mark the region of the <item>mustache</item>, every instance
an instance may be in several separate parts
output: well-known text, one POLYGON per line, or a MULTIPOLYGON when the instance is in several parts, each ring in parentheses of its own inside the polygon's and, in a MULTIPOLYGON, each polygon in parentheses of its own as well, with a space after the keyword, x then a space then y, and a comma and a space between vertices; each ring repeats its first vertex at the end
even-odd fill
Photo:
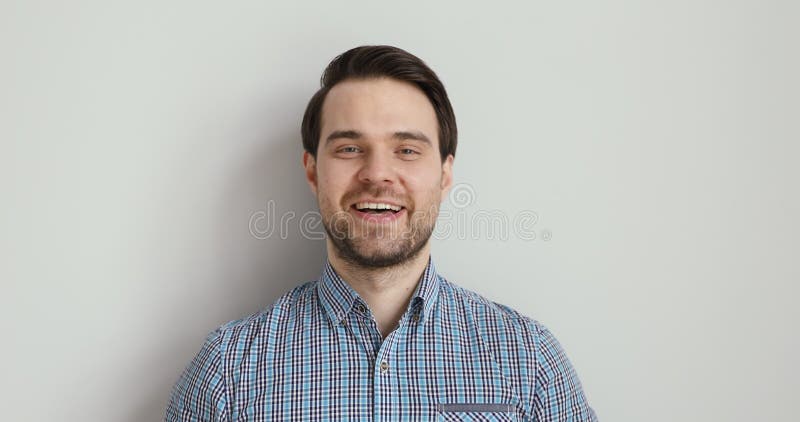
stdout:
POLYGON ((355 200, 365 196, 384 199, 390 199, 405 204, 409 204, 412 202, 405 196, 395 191, 394 189, 386 187, 379 187, 374 189, 362 190, 349 194, 345 198, 345 203, 350 203, 355 200))

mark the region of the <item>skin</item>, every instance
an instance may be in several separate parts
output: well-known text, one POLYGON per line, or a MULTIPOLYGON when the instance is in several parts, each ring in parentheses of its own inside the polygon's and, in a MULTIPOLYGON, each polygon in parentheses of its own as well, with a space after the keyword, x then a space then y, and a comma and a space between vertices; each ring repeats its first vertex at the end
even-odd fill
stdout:
POLYGON ((333 267, 367 303, 384 338, 395 329, 407 306, 430 257, 430 238, 441 203, 446 197, 452 184, 452 154, 442 160, 439 150, 438 122, 432 105, 423 92, 412 84, 388 78, 374 78, 362 80, 346 80, 336 85, 329 91, 322 108, 322 125, 316 157, 305 151, 302 160, 310 188, 317 198, 324 225, 329 235, 326 241, 328 257, 333 267), (365 199, 369 202, 391 202, 405 208, 393 222, 376 222, 363 219, 351 205, 365 199))

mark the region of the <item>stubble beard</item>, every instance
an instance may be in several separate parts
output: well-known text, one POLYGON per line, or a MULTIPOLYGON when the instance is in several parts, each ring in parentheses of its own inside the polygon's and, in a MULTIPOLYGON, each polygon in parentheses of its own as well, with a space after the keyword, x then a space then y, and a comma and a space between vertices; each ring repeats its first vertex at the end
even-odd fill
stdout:
POLYGON ((343 211, 327 214, 322 208, 322 223, 336 251, 339 258, 352 265, 364 268, 385 268, 399 266, 418 256, 428 242, 433 232, 438 211, 438 207, 434 204, 430 209, 407 214, 404 230, 398 231, 400 223, 394 222, 381 224, 367 223, 356 220, 349 212, 343 211), (358 226, 360 234, 354 233, 358 226))

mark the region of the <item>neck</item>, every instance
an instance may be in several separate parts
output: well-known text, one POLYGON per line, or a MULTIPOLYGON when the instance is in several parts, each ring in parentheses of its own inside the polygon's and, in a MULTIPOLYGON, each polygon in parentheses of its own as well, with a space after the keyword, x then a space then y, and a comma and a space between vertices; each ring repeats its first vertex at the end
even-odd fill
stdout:
POLYGON ((419 280, 427 265, 430 255, 430 243, 426 244, 416 256, 398 265, 382 268, 366 268, 341 259, 329 240, 327 247, 329 261, 338 274, 365 300, 377 322, 379 330, 384 337, 394 330, 403 314, 406 310, 419 280))

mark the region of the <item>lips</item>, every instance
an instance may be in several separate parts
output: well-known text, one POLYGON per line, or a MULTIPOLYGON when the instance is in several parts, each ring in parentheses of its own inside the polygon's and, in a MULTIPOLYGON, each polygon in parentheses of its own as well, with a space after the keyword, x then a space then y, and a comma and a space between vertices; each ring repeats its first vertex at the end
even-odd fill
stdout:
POLYGON ((387 200, 367 198, 363 198, 354 202, 353 206, 360 210, 369 209, 390 209, 394 211, 399 211, 403 206, 399 203, 391 200, 387 200))
POLYGON ((377 223, 387 223, 395 221, 404 216, 407 212, 406 208, 400 205, 390 202, 378 200, 366 200, 359 201, 351 205, 350 209, 353 214, 360 219, 365 221, 377 223))

